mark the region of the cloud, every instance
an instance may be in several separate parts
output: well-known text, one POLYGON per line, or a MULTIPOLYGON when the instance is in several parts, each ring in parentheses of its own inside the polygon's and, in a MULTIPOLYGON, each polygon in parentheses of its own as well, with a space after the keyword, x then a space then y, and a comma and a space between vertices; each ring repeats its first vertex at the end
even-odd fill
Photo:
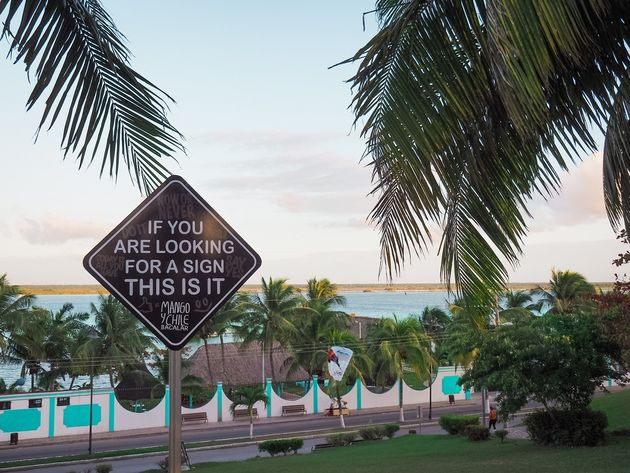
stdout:
POLYGON ((531 211, 534 218, 530 229, 534 232, 546 230, 563 226, 571 226, 584 223, 588 223, 606 218, 602 184, 602 153, 598 152, 586 158, 574 169, 562 177, 562 188, 559 195, 547 201, 541 198, 535 198, 531 207, 531 211))
POLYGON ((232 149, 238 149, 245 148, 251 151, 275 151, 317 146, 347 138, 343 133, 337 132, 292 132, 276 130, 226 130, 224 131, 213 131, 197 135, 191 138, 191 142, 196 142, 218 146, 226 146, 232 149))
POLYGON ((25 219, 19 226, 19 232, 24 239, 30 243, 34 244, 51 245, 56 245, 65 243, 69 241, 86 239, 97 240, 107 234, 109 230, 105 226, 91 222, 79 221, 51 216, 41 220, 25 219))
POLYGON ((287 211, 294 213, 314 213, 330 215, 333 214, 354 214, 367 215, 370 209, 370 203, 372 202, 365 197, 346 192, 330 192, 326 193, 298 194, 299 193, 283 193, 274 198, 274 202, 280 207, 287 211))

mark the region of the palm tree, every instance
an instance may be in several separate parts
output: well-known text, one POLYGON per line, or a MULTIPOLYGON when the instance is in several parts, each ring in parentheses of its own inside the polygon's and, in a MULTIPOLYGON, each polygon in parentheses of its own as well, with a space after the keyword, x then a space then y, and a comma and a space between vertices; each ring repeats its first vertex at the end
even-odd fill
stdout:
POLYGON ((23 295, 19 287, 10 284, 6 274, 0 275, 0 355, 5 356, 8 342, 12 331, 18 327, 21 321, 25 320, 25 317, 29 312, 35 296, 30 295, 23 295))
POLYGON ((12 362, 22 362, 21 373, 22 378, 29 374, 31 378, 31 391, 35 391, 35 379, 45 372, 42 365, 47 359, 47 355, 45 347, 48 317, 44 310, 36 308, 31 308, 24 316, 17 327, 13 328, 8 341, 7 349, 5 358, 12 362))
POLYGON ((97 337, 86 342, 84 349, 94 355, 108 374, 111 387, 114 388, 114 372, 120 372, 127 366, 139 363, 144 365, 144 358, 147 350, 154 347, 153 338, 147 334, 137 319, 119 302, 112 295, 104 296, 100 295, 98 305, 91 304, 91 311, 95 318, 94 330, 97 337))
POLYGON ((319 279, 313 278, 307 281, 307 287, 306 298, 308 302, 318 301, 327 305, 333 305, 346 306, 346 298, 343 296, 338 294, 336 284, 332 284, 327 278, 319 279))
POLYGON ((350 81, 354 90, 353 107, 357 123, 364 123, 362 130, 378 200, 370 216, 381 232, 381 262, 389 278, 398 273, 414 253, 426 252, 432 243, 431 230, 434 223, 444 229, 440 244, 442 280, 455 285, 471 304, 493 305, 495 295, 503 293, 508 277, 507 265, 515 265, 521 256, 530 202, 535 193, 547 197, 560 191, 559 170, 568 170, 568 160, 581 160, 582 153, 596 151, 595 134, 604 132, 604 199, 612 226, 630 228, 630 162, 628 124, 630 50, 626 47, 630 38, 627 21, 630 16, 630 2, 590 0, 576 2, 523 0, 508 2, 499 1, 377 0, 375 14, 381 30, 347 62, 359 61, 358 70, 350 81))
MULTIPOLYGON (((263 367, 264 365, 264 354, 268 353, 269 362, 273 381, 275 382, 276 376, 273 360, 273 347, 275 342, 287 342, 296 330, 293 321, 295 315, 303 304, 303 298, 295 292, 294 286, 288 285, 285 279, 278 279, 274 280, 270 277, 268 282, 262 277, 262 293, 253 297, 251 301, 245 302, 242 306, 244 310, 243 321, 235 330, 238 335, 242 338, 244 347, 255 341, 260 342, 263 355, 263 367)), ((265 382, 265 375, 263 371, 263 385, 265 382)))
POLYGON ((373 362, 363 349, 358 338, 351 334, 348 330, 336 328, 332 326, 328 326, 323 329, 318 338, 320 343, 319 349, 313 352, 312 356, 314 364, 319 366, 322 372, 326 374, 330 380, 330 389, 334 388, 334 392, 339 410, 340 423, 341 427, 345 429, 342 398, 340 387, 348 384, 348 379, 360 379, 364 382, 364 376, 369 376, 372 372, 373 362), (333 380, 328 371, 328 349, 333 346, 337 346, 349 348, 353 350, 353 354, 341 380, 333 380))
MULTIPOLYGON (((169 384, 169 361, 168 350, 155 350, 152 355, 152 359, 150 365, 155 370, 157 382, 153 388, 151 393, 152 397, 162 397, 164 386, 169 384)), ((201 390, 203 386, 203 379, 195 375, 187 374, 182 376, 181 381, 181 385, 182 391, 197 392, 201 390)), ((181 366, 182 370, 189 368, 192 364, 190 359, 181 357, 181 366)))
MULTIPOLYGON (((446 351, 443 348, 444 334, 452 322, 451 318, 445 311, 438 307, 425 307, 420 315, 419 319, 426 333, 431 338, 431 356, 438 365, 443 361, 448 363, 446 351)), ((429 382, 432 383, 434 379, 430 379, 429 382)))
POLYGON ((230 406, 230 413, 234 416, 236 409, 240 406, 245 406, 248 412, 250 421, 250 427, 249 438, 253 440, 253 423, 254 419, 253 412, 254 405, 259 402, 262 402, 266 408, 268 402, 268 398, 263 388, 259 386, 251 386, 249 387, 244 387, 238 388, 232 391, 233 402, 230 406))
POLYGON ((329 342, 324 335, 333 331, 341 331, 347 329, 349 325, 349 317, 347 313, 333 309, 326 301, 330 299, 308 299, 306 308, 302 310, 296 315, 294 324, 296 329, 290 336, 288 345, 290 352, 283 365, 287 370, 287 376, 294 374, 301 368, 308 373, 308 384, 314 375, 323 376, 324 372, 324 366, 321 361, 321 357, 317 357, 323 347, 328 346, 329 342))
POLYGON ((540 302, 534 303, 531 292, 520 290, 517 291, 508 291, 504 293, 501 303, 499 305, 499 318, 501 322, 515 322, 519 320, 526 320, 531 319, 535 312, 539 312, 543 306, 540 302))
POLYGON ((438 336, 442 335, 452 320, 445 311, 438 307, 425 307, 422 312, 419 319, 426 333, 430 336, 438 336))
POLYGON ((132 69, 129 64, 131 54, 124 43, 125 38, 97 0, 35 1, 0 1, 0 21, 3 26, 0 38, 9 38, 9 56, 15 53, 15 62, 24 62, 27 73, 34 72, 35 83, 27 104, 28 110, 43 99, 45 105, 38 131, 45 127, 50 128, 65 115, 62 142, 64 157, 71 153, 76 155, 79 167, 90 164, 98 154, 102 154, 101 175, 106 169, 112 178, 118 175, 120 160, 124 162, 133 181, 147 194, 169 174, 161 159, 174 156, 177 151, 184 151, 181 134, 169 123, 165 113, 171 98, 147 79, 132 69))
POLYGON ((234 328, 234 324, 238 322, 244 313, 243 304, 249 300, 246 294, 236 293, 205 323, 201 327, 196 335, 203 340, 210 383, 212 385, 211 369, 211 365, 208 346, 208 339, 212 337, 219 337, 221 349, 223 383, 227 383, 224 344, 224 336, 234 328))
MULTIPOLYGON (((377 363, 376 382, 383 386, 388 379, 397 378, 401 384, 406 371, 411 371, 419 377, 429 374, 429 368, 433 362, 430 353, 430 340, 419 321, 414 316, 399 320, 395 315, 393 318, 383 318, 369 327, 368 336, 371 356, 377 363)), ((399 396, 400 421, 404 423, 403 400, 403 390, 399 389, 399 396)))
POLYGON ((569 270, 561 271, 553 268, 551 280, 549 282, 549 289, 538 287, 532 291, 535 295, 539 296, 542 307, 549 307, 549 312, 556 313, 570 313, 579 309, 588 307, 593 304, 589 301, 584 300, 584 296, 596 294, 594 286, 587 281, 583 275, 569 270))
POLYGON ((87 313, 73 313, 73 305, 66 302, 58 312, 47 310, 47 321, 45 331, 44 350, 46 354, 46 358, 50 366, 48 372, 45 376, 49 385, 44 387, 49 390, 53 390, 53 387, 59 377, 65 378, 66 374, 72 375, 73 355, 72 350, 73 346, 73 342, 79 335, 79 333, 87 328, 85 321, 90 317, 87 313))

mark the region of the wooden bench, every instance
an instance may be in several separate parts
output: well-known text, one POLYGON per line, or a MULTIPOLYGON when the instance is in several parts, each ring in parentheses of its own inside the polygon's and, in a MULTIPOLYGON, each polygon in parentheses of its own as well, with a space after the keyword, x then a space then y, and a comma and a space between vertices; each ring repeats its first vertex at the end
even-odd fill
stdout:
POLYGON ((286 405, 282 407, 282 416, 286 415, 299 414, 297 415, 306 414, 306 410, 304 405, 286 405))
POLYGON ((185 413, 181 415, 181 419, 182 423, 189 422, 207 422, 208 421, 206 412, 196 412, 194 413, 185 413))
MULTIPOLYGON (((249 413, 247 408, 242 408, 244 409, 235 409, 233 415, 233 419, 236 420, 242 418, 249 419, 249 413)), ((258 418, 258 415, 257 408, 253 408, 252 411, 252 415, 254 418, 258 418)))

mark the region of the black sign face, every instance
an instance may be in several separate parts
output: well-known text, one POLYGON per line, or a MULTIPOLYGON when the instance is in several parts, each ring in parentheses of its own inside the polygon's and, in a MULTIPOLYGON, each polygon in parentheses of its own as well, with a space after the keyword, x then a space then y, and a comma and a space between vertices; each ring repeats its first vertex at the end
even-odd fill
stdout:
POLYGON ((133 313, 171 350, 181 349, 207 319, 213 315, 247 280, 261 265, 260 257, 181 177, 171 176, 91 251, 84 259, 84 267, 107 289, 133 313))

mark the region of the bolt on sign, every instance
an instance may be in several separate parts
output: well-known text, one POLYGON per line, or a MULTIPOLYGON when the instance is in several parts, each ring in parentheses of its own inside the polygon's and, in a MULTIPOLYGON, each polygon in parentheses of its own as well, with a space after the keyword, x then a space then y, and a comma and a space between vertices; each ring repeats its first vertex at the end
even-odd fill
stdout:
POLYGON ((153 192, 92 250, 84 258, 84 267, 93 276, 152 331, 169 349, 180 350, 196 332, 247 280, 261 266, 261 258, 203 198, 180 176, 172 176, 153 192))

